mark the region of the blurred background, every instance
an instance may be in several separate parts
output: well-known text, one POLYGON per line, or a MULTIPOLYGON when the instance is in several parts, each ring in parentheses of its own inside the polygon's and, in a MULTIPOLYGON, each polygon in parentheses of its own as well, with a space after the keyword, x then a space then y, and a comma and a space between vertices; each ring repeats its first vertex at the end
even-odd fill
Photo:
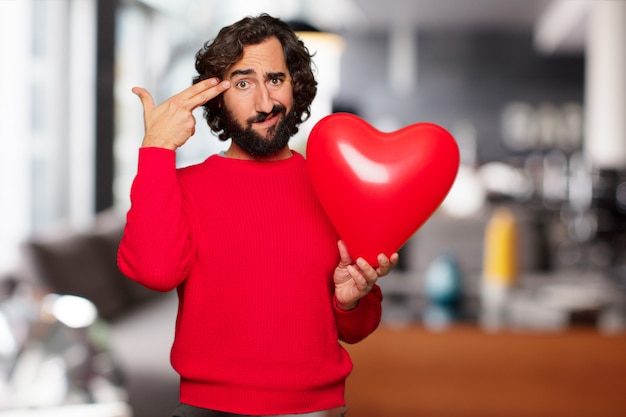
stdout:
MULTIPOLYGON (((422 121, 437 123, 453 133, 461 151, 461 166, 454 186, 441 207, 401 250, 401 265, 381 284, 385 295, 382 329, 362 344, 347 347, 356 361, 346 394, 354 416, 426 416, 626 415, 626 336, 626 23, 626 0, 228 0, 2 0, 0 8, 0 210, 0 416, 166 416, 177 403, 176 376, 169 368, 168 356, 176 310, 175 294, 156 294, 134 285, 117 272, 115 258, 143 132, 142 107, 130 88, 143 85, 160 102, 191 84, 195 52, 222 27, 243 17, 266 12, 289 21, 315 56, 319 90, 311 116, 291 145, 304 153, 308 131, 324 115, 341 111, 357 114, 384 132, 422 121)), ((195 163, 229 146, 212 137, 198 111, 196 135, 177 153, 179 166, 195 163)))

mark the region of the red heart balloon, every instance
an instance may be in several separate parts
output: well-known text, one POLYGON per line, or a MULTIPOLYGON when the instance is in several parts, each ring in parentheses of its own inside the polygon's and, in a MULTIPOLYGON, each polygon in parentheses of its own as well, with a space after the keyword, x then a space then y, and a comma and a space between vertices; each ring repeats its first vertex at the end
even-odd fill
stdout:
POLYGON ((422 226, 441 204, 451 187, 458 171, 460 157, 456 141, 444 128, 431 123, 417 123, 389 133, 379 131, 357 116, 345 113, 336 113, 321 119, 313 128, 308 139, 306 151, 307 163, 313 186, 325 210, 353 258, 362 257, 373 266, 378 266, 377 255, 383 253, 388 256, 397 251, 422 226))

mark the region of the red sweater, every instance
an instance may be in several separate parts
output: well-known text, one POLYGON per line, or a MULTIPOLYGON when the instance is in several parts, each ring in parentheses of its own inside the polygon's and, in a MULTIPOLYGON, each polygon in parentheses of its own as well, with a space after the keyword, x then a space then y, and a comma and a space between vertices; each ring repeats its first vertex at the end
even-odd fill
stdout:
POLYGON ((276 162, 260 162, 231 159, 215 155, 198 165, 176 169, 174 151, 156 148, 141 148, 138 171, 131 190, 131 207, 118 255, 119 268, 130 278, 158 291, 178 290, 179 308, 171 357, 172 365, 181 377, 180 402, 200 407, 249 415, 305 413, 344 405, 345 381, 352 368, 350 358, 338 341, 356 343, 375 330, 380 321, 382 295, 378 287, 361 300, 355 309, 348 312, 339 310, 333 302, 333 271, 338 263, 337 234, 318 201, 311 186, 304 158, 296 153, 289 159, 276 162))

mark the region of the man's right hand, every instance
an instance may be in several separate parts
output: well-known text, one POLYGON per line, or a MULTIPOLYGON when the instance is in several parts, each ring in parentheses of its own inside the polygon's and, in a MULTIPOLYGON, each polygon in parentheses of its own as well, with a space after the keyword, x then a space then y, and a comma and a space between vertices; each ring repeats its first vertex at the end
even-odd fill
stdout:
POLYGON ((192 114, 193 110, 227 90, 231 86, 228 81, 219 82, 218 78, 211 78, 197 83, 170 98, 156 107, 152 96, 146 89, 139 87, 132 88, 132 92, 140 98, 144 112, 145 135, 141 147, 157 147, 175 150, 186 142, 195 132, 195 118, 192 114))

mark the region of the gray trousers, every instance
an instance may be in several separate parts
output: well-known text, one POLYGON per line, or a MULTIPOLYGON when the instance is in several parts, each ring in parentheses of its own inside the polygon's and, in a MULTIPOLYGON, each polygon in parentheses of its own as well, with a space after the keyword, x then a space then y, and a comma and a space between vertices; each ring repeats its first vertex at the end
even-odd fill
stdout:
MULTIPOLYGON (((212 410, 190 406, 191 405, 181 404, 173 413, 170 417, 253 417, 253 416, 237 414, 212 410)), ((265 417, 345 417, 347 410, 346 406, 335 409, 324 411, 302 414, 267 416, 265 417)))

